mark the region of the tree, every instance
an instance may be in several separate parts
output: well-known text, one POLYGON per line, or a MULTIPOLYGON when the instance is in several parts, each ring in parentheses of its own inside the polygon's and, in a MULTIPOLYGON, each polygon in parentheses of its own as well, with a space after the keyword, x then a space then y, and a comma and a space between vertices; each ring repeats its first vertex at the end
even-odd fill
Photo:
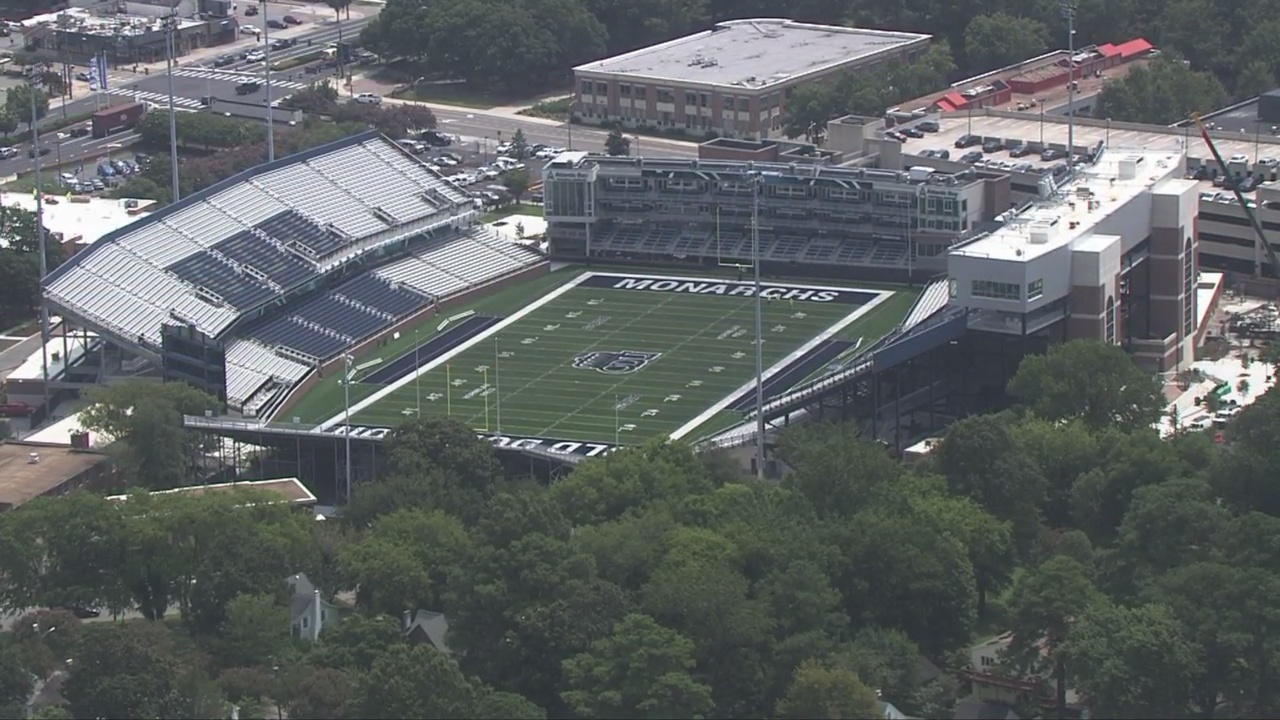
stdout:
POLYGON ((404 642, 404 637, 400 630, 399 619, 381 615, 356 614, 345 618, 339 624, 325 628, 317 643, 313 645, 308 659, 309 663, 316 666, 356 672, 370 667, 379 655, 389 647, 404 642))
POLYGON ((1167 53, 1147 66, 1135 68, 1122 78, 1106 85, 1099 95, 1094 115, 1119 121, 1167 125, 1182 121, 1195 112, 1207 112, 1227 104, 1228 95, 1222 84, 1209 72, 1193 69, 1191 65, 1167 53))
POLYGON ((388 436, 385 446, 388 460, 387 474, 392 477, 402 476, 419 478, 430 482, 427 498, 431 508, 441 510, 466 521, 473 520, 493 492, 501 471, 493 446, 476 435, 469 427, 455 419, 427 417, 409 421, 401 425, 388 436))
POLYGON ((1061 648, 1061 653, 1078 689, 1089 698, 1091 707, 1100 717, 1127 718, 1183 717, 1189 709, 1191 681, 1197 670, 1196 651, 1183 635, 1181 626, 1167 607, 1152 604, 1129 608, 1102 603, 1081 614, 1061 648))
POLYGON ((590 650, 564 661, 564 673, 568 689, 562 694, 566 703, 580 716, 606 718, 643 718, 700 717, 712 708, 710 688, 693 679, 691 673, 695 666, 693 643, 675 631, 662 627, 652 617, 631 613, 618 622, 610 635, 591 644, 590 650))
POLYGON ((18 116, 6 108, 0 112, 0 134, 7 137, 18 129, 19 125, 18 116))
POLYGON ((22 663, 14 646, 10 644, 0 648, 0 712, 15 712, 25 704, 30 696, 33 689, 35 680, 32 674, 22 663))
MULTIPOLYGON (((40 301, 39 274, 39 245, 35 214, 16 206, 0 206, 0 315, 7 323, 33 317, 40 301)), ((46 261, 48 269, 53 270, 62 260, 62 249, 57 241, 46 244, 46 261)))
POLYGON ((620 126, 615 125, 610 131, 605 140, 605 145, 606 153, 611 156, 625 156, 630 155, 631 147, 631 139, 624 134, 620 126))
POLYGON ((37 119, 43 118, 48 112, 50 99, 47 91, 37 88, 33 89, 30 85, 25 83, 10 87, 6 91, 5 106, 6 112, 18 118, 30 126, 32 122, 32 97, 34 92, 35 104, 34 111, 37 119))
POLYGON ((1007 389, 1037 416, 1050 421, 1079 419, 1092 429, 1115 426, 1129 428, 1148 428, 1161 417, 1165 403, 1158 382, 1137 368, 1127 353, 1119 346, 1096 341, 1079 340, 1053 345, 1045 355, 1025 357, 1007 389))
POLYGON ((476 700, 476 690, 455 664, 442 654, 428 645, 393 645, 377 656, 368 671, 357 676, 351 706, 357 718, 450 718, 471 716, 476 700))
POLYGON ((329 114, 339 102, 340 96, 336 87, 328 81, 311 82, 307 87, 297 91, 279 103, 282 107, 298 110, 310 114, 329 114))
POLYGON ((654 505, 661 505, 673 498, 681 498, 708 493, 714 489, 692 448, 682 443, 654 440, 638 446, 621 450, 580 464, 576 471, 551 487, 550 496, 568 519, 576 525, 586 525, 619 518, 628 512, 633 512, 654 505))
POLYGON ((963 419, 952 425, 936 453, 937 467, 946 478, 952 492, 969 497, 997 518, 1010 523, 1014 529, 1019 549, 1025 554, 1036 537, 1040 524, 1038 513, 1044 499, 1044 479, 1036 465, 1016 447, 1010 419, 1002 416, 980 415, 963 419))
POLYGON ((880 446, 859 436, 857 428, 851 424, 817 423, 795 426, 782 434, 776 451, 781 459, 795 470, 783 482, 808 500, 816 514, 821 517, 851 518, 895 485, 902 475, 902 466, 889 457, 880 446))
POLYGON ((1225 528, 1229 518, 1228 512, 1216 503, 1207 484, 1200 479, 1175 479, 1134 490, 1132 502, 1120 528, 1116 552, 1118 559, 1126 564, 1133 582, 1140 585, 1144 579, 1162 575, 1179 566, 1210 558, 1213 549, 1204 540, 1215 536, 1225 528))
POLYGON ((273 596, 260 594, 243 594, 236 596, 226 607, 226 617, 219 634, 219 654, 222 664, 227 667, 238 666, 246 667, 265 666, 281 660, 290 649, 290 619, 288 609, 273 596))
POLYGON ((844 719, 869 719, 881 716, 875 691, 865 685, 854 672, 846 669, 826 667, 815 661, 809 659, 795 671, 791 687, 777 706, 777 717, 786 720, 801 720, 807 718, 844 719))
POLYGON ((292 690, 290 700, 286 703, 289 717, 319 720, 341 720, 347 717, 353 691, 353 683, 348 672, 341 670, 324 668, 310 671, 303 676, 292 690))
POLYGON ((348 586, 359 587, 358 601, 367 609, 396 616, 405 611, 442 608, 448 589, 449 572, 468 551, 470 539, 458 520, 440 511, 402 510, 379 519, 360 541, 344 549, 341 558, 348 586))
POLYGON ((335 11, 335 18, 340 24, 342 17, 342 13, 345 9, 349 20, 349 7, 352 3, 352 0, 325 0, 325 4, 335 11))
POLYGON ((1086 569, 1077 562, 1065 556, 1055 556, 1038 566, 1025 571, 1014 584, 1009 602, 1009 625, 1014 637, 1007 651, 1009 663, 1028 671, 1042 670, 1046 658, 1050 664, 1056 688, 1056 699, 1059 718, 1065 713, 1068 667, 1062 647, 1072 628, 1073 620, 1104 599, 1094 585, 1086 569))
POLYGON ((166 625, 159 623, 101 623, 87 628, 80 648, 74 658, 74 670, 63 685, 62 693, 69 703, 74 717, 181 717, 180 679, 188 664, 177 648, 177 640, 166 625))
POLYGON ((839 111, 836 105, 837 98, 830 88, 818 83, 810 83, 797 86, 788 100, 783 112, 784 127, 783 132, 789 138, 801 137, 812 138, 824 128, 827 121, 837 115, 839 111))
POLYGON ((964 49, 968 67, 986 70, 998 68, 1023 61, 1044 53, 1049 47, 1049 31, 1043 23, 1033 18, 1016 16, 1001 12, 976 15, 964 29, 964 49))
POLYGON ((187 384, 178 382, 162 383, 131 382, 91 388, 86 394, 89 402, 82 416, 84 428, 121 441, 117 457, 136 484, 151 490, 161 490, 188 484, 201 458, 205 437, 182 428, 182 415, 203 415, 205 411, 220 409, 217 399, 187 384))
POLYGON ((515 203, 519 203, 529 188, 531 181, 528 170, 524 168, 519 168, 505 174, 501 181, 503 185, 511 195, 515 203))
POLYGON ((509 154, 517 160, 524 160, 530 156, 530 148, 526 137, 522 129, 517 128, 511 138, 509 154))

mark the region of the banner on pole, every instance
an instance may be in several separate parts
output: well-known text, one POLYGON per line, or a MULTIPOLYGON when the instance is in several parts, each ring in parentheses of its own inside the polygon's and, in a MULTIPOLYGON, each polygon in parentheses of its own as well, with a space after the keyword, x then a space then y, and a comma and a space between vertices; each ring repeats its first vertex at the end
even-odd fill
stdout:
POLYGON ((108 91, 107 64, 105 52, 98 55, 95 59, 95 65, 94 74, 96 75, 98 87, 103 91, 108 91))

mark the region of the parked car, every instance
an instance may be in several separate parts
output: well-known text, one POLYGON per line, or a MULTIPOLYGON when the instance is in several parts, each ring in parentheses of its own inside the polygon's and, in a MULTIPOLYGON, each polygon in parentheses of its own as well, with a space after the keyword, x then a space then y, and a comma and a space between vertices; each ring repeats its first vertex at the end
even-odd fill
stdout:
POLYGON ((268 19, 265 23, 267 27, 274 29, 278 29, 282 30, 287 28, 286 24, 280 20, 276 19, 268 19))
POLYGON ((422 141, 433 147, 446 147, 452 144, 452 138, 435 130, 430 130, 422 133, 421 136, 422 141))
POLYGON ((915 127, 924 132, 929 133, 934 133, 940 131, 940 126, 936 121, 930 120, 925 120, 916 124, 915 127))
POLYGON ((1032 154, 1032 150, 1030 146, 1025 143, 1022 143, 1011 149, 1009 153, 1011 157, 1016 158, 1024 157, 1032 154))
POLYGON ((909 138, 919 139, 924 137, 924 132, 916 127, 906 127, 901 129, 901 134, 909 138))
POLYGON ((258 15, 259 10, 257 6, 250 4, 245 9, 244 15, 250 17, 258 15))
POLYGON ((957 149, 965 149, 982 144, 982 138, 979 136, 971 134, 964 134, 954 142, 954 147, 957 149))
POLYGON ((16 402, 12 403, 6 403, 0 404, 0 417, 16 418, 25 417, 31 415, 36 409, 35 407, 26 403, 16 402))
POLYGON ((973 150, 962 155, 959 159, 960 162, 968 164, 976 163, 983 159, 983 153, 979 150, 973 150))
POLYGON ((20 154, 17 149, 10 147, 5 147, 0 149, 0 160, 9 159, 16 157, 20 154))
POLYGON ((354 102, 361 104, 381 105, 382 97, 373 93, 360 93, 354 97, 354 102))
POLYGON ((1004 149, 1004 145, 1002 141, 998 139, 990 139, 983 142, 982 147, 984 153, 995 153, 1004 149))
POLYGON ((285 15, 282 19, 285 24, 294 26, 303 24, 302 21, 294 16, 290 15, 285 15))
POLYGON ((1041 153, 1041 161, 1050 162, 1056 160, 1061 159, 1066 157, 1066 151, 1054 148, 1046 148, 1041 153))
POLYGON ((240 26, 240 33, 245 34, 258 35, 262 31, 256 26, 247 24, 240 26))

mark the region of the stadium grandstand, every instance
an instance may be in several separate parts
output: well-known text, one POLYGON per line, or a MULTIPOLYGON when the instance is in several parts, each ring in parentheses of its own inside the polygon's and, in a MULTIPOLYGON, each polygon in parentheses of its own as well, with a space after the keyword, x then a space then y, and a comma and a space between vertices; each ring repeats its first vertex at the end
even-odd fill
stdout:
POLYGON ((946 251, 960 237, 973 231, 983 220, 985 184, 971 170, 952 174, 919 167, 906 171, 869 168, 700 160, 635 158, 564 153, 549 164, 544 177, 545 209, 552 255, 566 259, 585 258, 668 262, 673 258, 692 262, 749 265, 753 257, 752 221, 759 218, 761 262, 769 272, 795 274, 802 266, 806 274, 889 281, 932 275, 946 270, 946 251), (754 192, 753 179, 761 181, 761 193, 754 192))
POLYGON ((51 310, 97 332, 110 343, 165 370, 165 376, 184 379, 219 395, 233 411, 263 417, 300 381, 352 347, 380 336, 407 318, 462 293, 545 260, 538 252, 503 240, 491 230, 475 225, 476 213, 468 194, 378 133, 366 133, 259 166, 188 197, 108 235, 49 274, 43 292, 51 310))

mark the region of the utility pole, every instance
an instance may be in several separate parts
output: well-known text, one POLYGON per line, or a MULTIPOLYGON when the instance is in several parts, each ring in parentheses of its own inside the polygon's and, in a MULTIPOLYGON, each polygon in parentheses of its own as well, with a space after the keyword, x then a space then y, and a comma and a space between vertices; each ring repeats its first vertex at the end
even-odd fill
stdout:
MULTIPOLYGON (((31 126, 34 155, 34 166, 36 210, 36 226, 39 258, 38 263, 41 287, 48 272, 47 259, 47 244, 45 228, 43 223, 44 215, 41 150, 38 122, 37 94, 41 92, 41 84, 44 65, 36 65, 31 68, 29 79, 29 92, 31 99, 31 126)), ((41 352, 42 360, 43 392, 43 402, 47 413, 51 411, 49 385, 50 380, 48 344, 50 340, 49 318, 48 307, 42 296, 40 304, 41 352)))
POLYGON ((271 49, 269 38, 269 19, 267 15, 268 9, 267 0, 261 0, 261 15, 263 23, 264 61, 264 81, 266 93, 266 113, 268 162, 274 162, 275 156, 273 126, 274 115, 272 102, 271 49))
POLYGON ((753 177, 752 232, 752 246, 754 283, 755 364, 756 385, 755 389, 756 411, 756 452, 757 460, 756 475, 758 480, 763 480, 765 476, 765 432, 763 370, 763 345, 764 339, 762 334, 761 259, 759 229, 759 204, 760 194, 763 183, 763 176, 757 173, 753 177))
POLYGON ((1076 0, 1061 0, 1060 5, 1062 17, 1067 20, 1068 38, 1068 129, 1067 166, 1069 170, 1074 168, 1075 155, 1074 132, 1075 67, 1074 50, 1074 20, 1076 16, 1076 0))
POLYGON ((348 354, 343 356, 344 364, 344 373, 343 380, 345 413, 344 411, 345 463, 345 502, 349 504, 351 496, 351 479, 352 467, 351 444, 350 403, 349 387, 353 375, 352 366, 354 359, 352 355, 348 354))
POLYGON ((167 71, 171 173, 171 185, 172 203, 180 200, 179 168, 177 149, 176 115, 173 76, 175 48, 174 34, 178 18, 175 10, 165 18, 165 22, 167 37, 167 71))

